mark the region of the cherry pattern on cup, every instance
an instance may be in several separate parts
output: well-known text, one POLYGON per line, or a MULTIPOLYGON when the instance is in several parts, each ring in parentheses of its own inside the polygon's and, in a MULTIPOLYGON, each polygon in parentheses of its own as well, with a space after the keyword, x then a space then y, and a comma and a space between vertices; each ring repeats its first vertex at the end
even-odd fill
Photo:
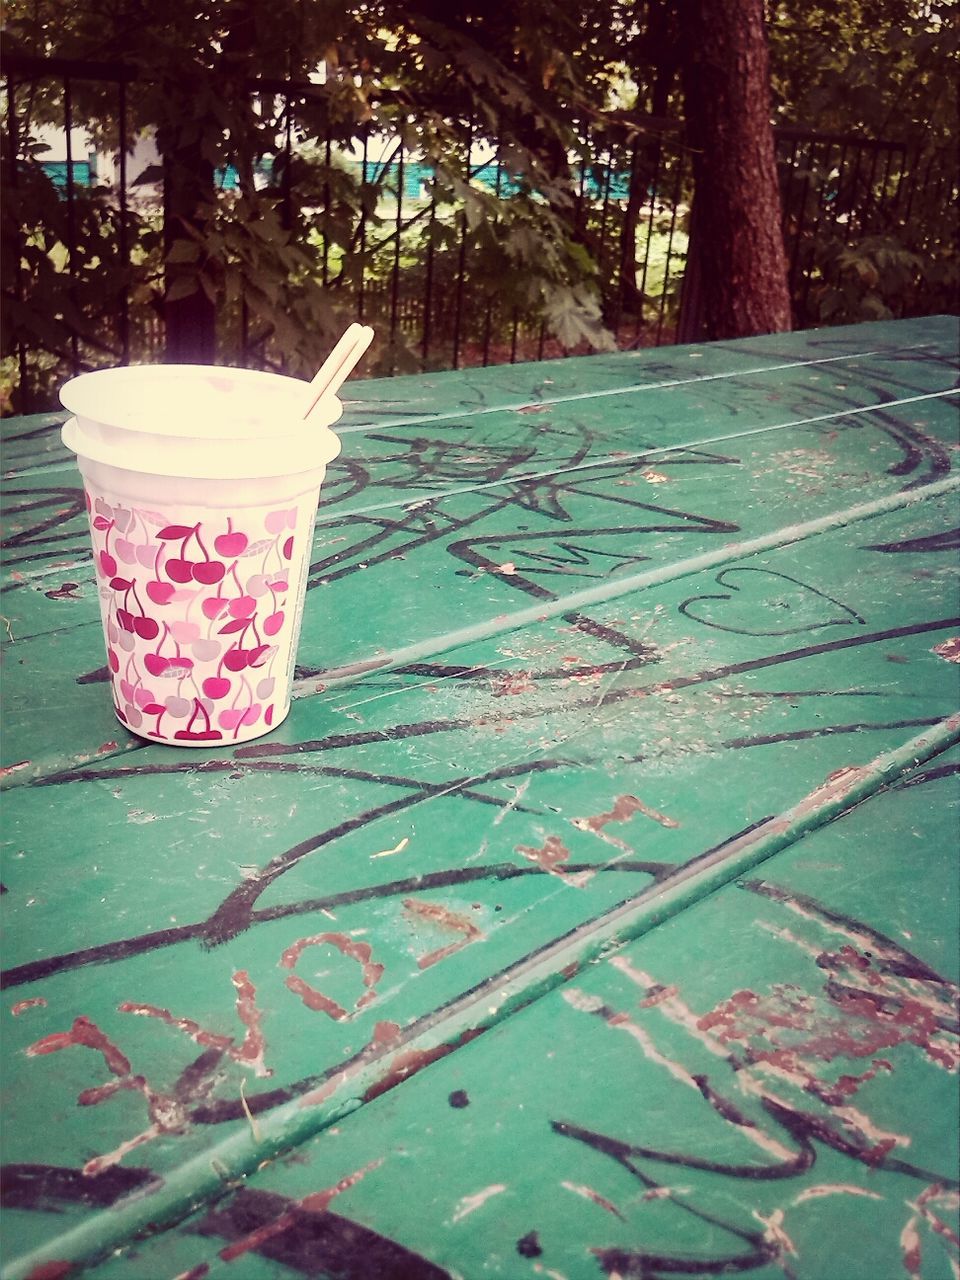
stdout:
POLYGON ((107 644, 107 657, 117 717, 138 735, 163 741, 202 744, 248 736, 249 728, 272 726, 276 714, 277 666, 290 648, 282 633, 291 608, 289 567, 300 513, 297 507, 246 512, 246 525, 233 515, 187 523, 151 510, 121 506, 86 491, 107 644))

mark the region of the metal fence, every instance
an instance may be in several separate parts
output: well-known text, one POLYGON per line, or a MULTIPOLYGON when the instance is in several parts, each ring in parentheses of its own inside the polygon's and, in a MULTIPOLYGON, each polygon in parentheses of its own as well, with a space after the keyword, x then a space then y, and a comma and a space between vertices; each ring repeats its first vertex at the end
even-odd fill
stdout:
MULTIPOLYGON (((392 134, 385 118, 347 133, 330 122, 324 85, 257 82, 250 86, 262 109, 271 112, 276 146, 253 174, 258 187, 274 194, 283 224, 298 231, 330 311, 331 329, 359 317, 379 332, 373 373, 456 367, 565 354, 541 292, 505 287, 506 258, 496 250, 514 201, 539 199, 504 163, 499 142, 467 118, 454 121, 461 142, 452 162, 459 185, 428 162, 398 114, 392 134), (472 220, 464 189, 490 196, 486 227, 472 220)), ((5 367, 11 389, 3 410, 21 412, 47 407, 53 389, 68 374, 102 365, 158 358, 171 347, 172 326, 184 324, 184 307, 172 307, 164 265, 167 194, 162 170, 146 183, 134 184, 128 172, 133 131, 128 108, 132 75, 121 67, 6 56, 2 60, 5 124, 5 367), (100 174, 95 157, 73 155, 78 100, 93 91, 111 104, 110 174, 100 174), (67 158, 46 163, 34 145, 32 103, 40 86, 60 113, 67 158)), ((658 345, 697 333, 697 287, 692 271, 685 282, 693 184, 690 158, 677 120, 613 119, 582 129, 567 156, 568 234, 582 249, 599 290, 603 322, 619 346, 658 345)), ((776 136, 792 294, 798 327, 829 318, 830 263, 847 247, 907 224, 918 198, 950 204, 953 180, 927 159, 896 143, 781 128, 776 136)), ((289 350, 243 286, 203 303, 216 334, 215 356, 223 363, 286 369, 289 350)), ((227 208, 238 209, 243 197, 238 173, 229 165, 212 176, 227 208)))

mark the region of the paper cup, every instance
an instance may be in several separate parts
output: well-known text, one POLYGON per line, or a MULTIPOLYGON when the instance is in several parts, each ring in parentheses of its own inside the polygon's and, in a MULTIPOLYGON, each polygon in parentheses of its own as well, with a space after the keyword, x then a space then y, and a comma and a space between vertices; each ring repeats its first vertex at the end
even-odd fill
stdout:
POLYGON ((278 375, 204 366, 149 366, 100 371, 67 382, 60 397, 75 416, 63 428, 63 441, 76 453, 84 482, 115 712, 128 729, 151 741, 180 746, 229 745, 260 737, 279 725, 288 712, 316 511, 326 464, 339 453, 340 441, 328 427, 343 411, 335 397, 317 407, 307 427, 301 416, 306 383, 278 375))

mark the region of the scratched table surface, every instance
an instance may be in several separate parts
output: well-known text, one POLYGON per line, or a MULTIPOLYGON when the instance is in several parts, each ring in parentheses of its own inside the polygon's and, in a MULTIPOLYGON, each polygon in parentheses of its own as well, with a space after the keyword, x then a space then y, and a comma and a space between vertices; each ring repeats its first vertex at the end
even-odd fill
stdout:
POLYGON ((960 652, 957 321, 944 317, 354 384, 318 515, 292 714, 269 738, 201 752, 158 747, 129 734, 112 717, 80 479, 52 414, 4 422, 2 1131, 3 1279, 442 1280, 616 1280, 742 1273, 764 1280, 951 1280, 958 1272, 958 812, 960 652))

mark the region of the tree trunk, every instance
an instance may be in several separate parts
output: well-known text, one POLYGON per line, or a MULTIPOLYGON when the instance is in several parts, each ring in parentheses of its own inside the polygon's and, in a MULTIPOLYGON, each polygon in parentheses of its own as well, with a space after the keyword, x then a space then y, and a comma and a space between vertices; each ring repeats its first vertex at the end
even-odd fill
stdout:
POLYGON ((204 159, 197 130, 186 141, 174 131, 158 130, 158 145, 164 160, 164 231, 165 275, 164 319, 165 327, 165 359, 167 363, 213 363, 216 350, 216 307, 201 285, 200 276, 207 262, 203 243, 206 227, 204 212, 214 198, 214 167, 204 159), (178 255, 177 246, 186 251, 178 255))
POLYGON ((688 138, 694 157, 696 236, 691 238, 692 269, 697 277, 701 336, 715 340, 791 329, 791 314, 787 265, 781 229, 781 209, 770 115, 768 56, 763 17, 763 0, 681 0, 683 55, 682 71, 688 138))

